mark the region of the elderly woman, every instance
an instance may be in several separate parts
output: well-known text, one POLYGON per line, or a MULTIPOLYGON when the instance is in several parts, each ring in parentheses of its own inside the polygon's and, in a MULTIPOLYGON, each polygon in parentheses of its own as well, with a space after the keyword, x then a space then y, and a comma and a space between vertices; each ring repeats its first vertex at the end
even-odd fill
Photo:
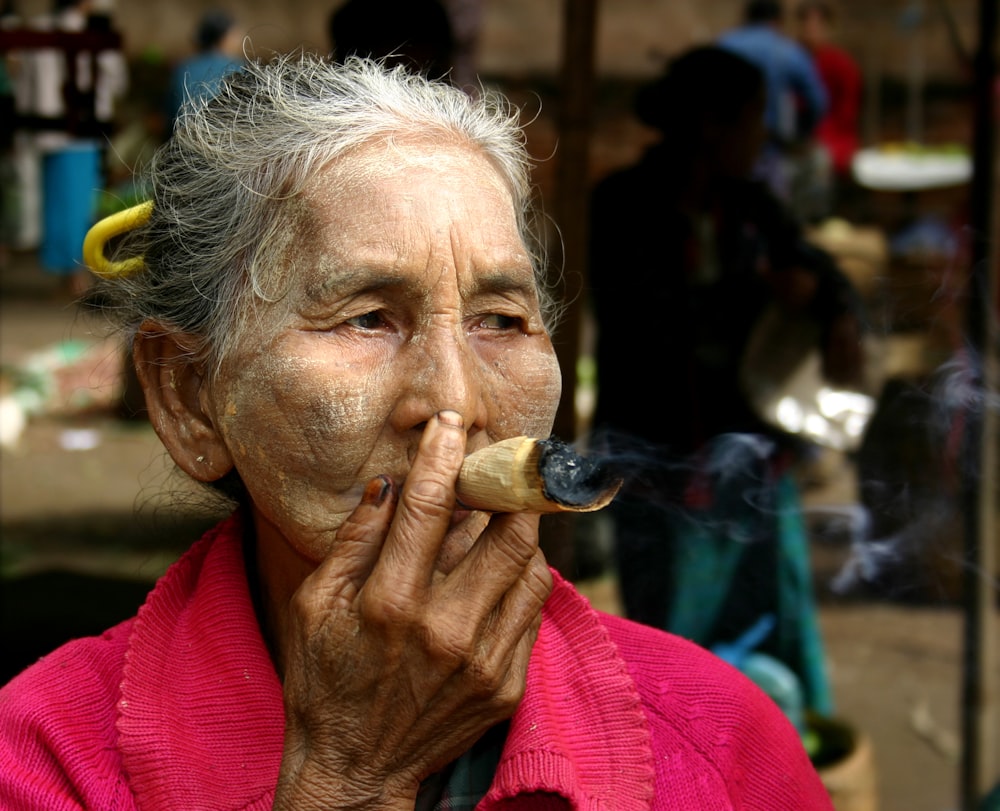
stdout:
POLYGON ((829 808, 829 799, 790 725, 764 695, 729 666, 679 638, 596 612, 547 566, 538 547, 538 515, 459 509, 455 481, 466 454, 507 437, 547 435, 561 389, 529 227, 528 164, 515 114, 496 99, 473 100, 452 88, 355 58, 342 67, 301 56, 248 66, 227 80, 217 97, 190 109, 151 167, 152 213, 120 241, 121 272, 102 285, 111 309, 135 330, 134 357, 155 428, 178 467, 236 500, 234 514, 201 539, 160 579, 136 617, 97 637, 72 641, 23 672, 0 691, 0 806, 6 809, 663 808, 829 808))

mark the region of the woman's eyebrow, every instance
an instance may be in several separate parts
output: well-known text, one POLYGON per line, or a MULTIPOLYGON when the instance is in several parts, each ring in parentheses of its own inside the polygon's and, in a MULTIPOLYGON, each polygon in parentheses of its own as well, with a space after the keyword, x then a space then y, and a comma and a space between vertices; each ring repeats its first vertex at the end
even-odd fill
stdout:
POLYGON ((324 302, 350 295, 356 295, 406 286, 406 278, 383 269, 376 269, 361 267, 351 267, 329 274, 322 279, 306 286, 305 293, 309 301, 324 302))
MULTIPOLYGON (((416 290, 421 287, 422 280, 414 279, 403 273, 396 273, 384 267, 353 266, 332 273, 306 286, 305 295, 311 302, 324 303, 347 297, 388 290, 416 290)), ((533 299, 538 294, 533 272, 529 268, 517 267, 509 269, 496 269, 475 273, 463 283, 461 291, 465 297, 489 295, 518 295, 533 299)))
POLYGON ((474 295, 503 294, 516 294, 534 297, 537 291, 533 272, 520 268, 509 270, 496 270, 475 274, 469 287, 468 294, 474 295))

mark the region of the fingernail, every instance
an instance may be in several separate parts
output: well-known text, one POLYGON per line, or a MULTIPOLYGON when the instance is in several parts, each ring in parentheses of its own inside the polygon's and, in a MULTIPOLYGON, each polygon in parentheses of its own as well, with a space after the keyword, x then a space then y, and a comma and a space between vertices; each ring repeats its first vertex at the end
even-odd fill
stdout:
POLYGON ((447 425, 460 428, 464 427, 464 421, 462 417, 458 412, 451 410, 445 410, 438 412, 438 420, 447 425))
POLYGON ((380 475, 369 482, 364 491, 362 498, 362 503, 374 506, 378 506, 385 502, 386 499, 392 490, 393 484, 391 479, 385 475, 380 475))

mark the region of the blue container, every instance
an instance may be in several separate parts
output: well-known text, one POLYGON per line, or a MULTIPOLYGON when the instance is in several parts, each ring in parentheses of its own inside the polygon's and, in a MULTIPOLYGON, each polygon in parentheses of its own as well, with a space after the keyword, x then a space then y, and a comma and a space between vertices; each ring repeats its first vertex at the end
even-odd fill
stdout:
POLYGON ((52 273, 67 275, 74 273, 82 261, 82 245, 87 232, 94 221, 97 197, 101 187, 100 158, 99 144, 95 141, 81 141, 72 143, 46 154, 43 161, 43 229, 40 259, 43 268, 52 273))

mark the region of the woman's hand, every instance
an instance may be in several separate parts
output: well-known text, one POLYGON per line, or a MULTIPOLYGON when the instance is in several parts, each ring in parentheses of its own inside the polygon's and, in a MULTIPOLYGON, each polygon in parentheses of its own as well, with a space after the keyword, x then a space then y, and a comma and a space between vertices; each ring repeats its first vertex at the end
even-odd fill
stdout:
POLYGON ((469 519, 452 528, 454 484, 464 456, 466 435, 458 413, 445 412, 430 420, 399 498, 391 482, 380 477, 369 484, 361 504, 340 529, 336 546, 321 566, 303 582, 293 600, 283 653, 287 735, 274 808, 413 808, 420 781, 468 749, 487 729, 511 715, 523 694, 529 657, 540 623, 540 611, 553 583, 538 544, 538 517, 520 514, 493 516, 477 538, 471 537, 486 520, 469 519), (445 541, 470 549, 450 570, 438 562, 445 541))

